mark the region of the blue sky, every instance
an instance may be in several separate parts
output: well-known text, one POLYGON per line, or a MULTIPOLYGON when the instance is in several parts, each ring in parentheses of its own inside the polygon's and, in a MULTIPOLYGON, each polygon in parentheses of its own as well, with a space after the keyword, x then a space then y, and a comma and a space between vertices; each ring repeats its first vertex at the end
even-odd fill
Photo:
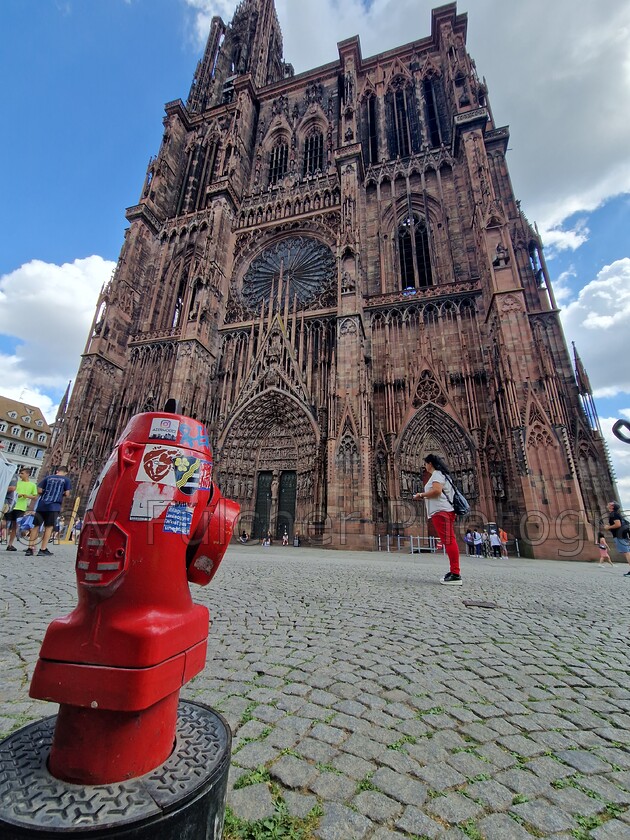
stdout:
MULTIPOLYGON (((92 316, 96 295, 113 270, 126 228, 124 210, 138 200, 149 158, 159 150, 165 102, 187 96, 213 13, 230 20, 235 0, 4 0, 0 5, 0 26, 4 36, 0 60, 0 88, 4 110, 4 130, 0 134, 0 154, 4 164, 0 213, 0 364, 3 394, 38 404, 50 419, 68 381, 74 378, 92 316)), ((457 5, 469 14, 468 45, 480 75, 486 78, 496 124, 511 126, 508 160, 515 190, 528 217, 543 232, 547 259, 569 344, 575 340, 591 380, 625 505, 630 508, 630 448, 611 437, 610 428, 617 417, 630 418, 630 369, 627 339, 630 314, 630 149, 627 126, 630 109, 630 4, 625 0, 530 0, 520 5, 499 0, 468 0, 457 5)), ((432 2, 413 0, 275 0, 284 37, 285 58, 298 72, 336 59, 336 42, 358 33, 364 57, 429 34, 432 2)))

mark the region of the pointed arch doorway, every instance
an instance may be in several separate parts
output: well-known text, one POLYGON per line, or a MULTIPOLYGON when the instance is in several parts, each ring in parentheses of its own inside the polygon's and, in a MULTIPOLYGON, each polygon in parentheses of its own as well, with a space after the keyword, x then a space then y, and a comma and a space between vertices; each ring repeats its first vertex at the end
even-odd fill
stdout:
POLYGON ((319 445, 319 431, 307 407, 290 394, 274 387, 260 393, 243 405, 230 420, 219 440, 221 486, 228 487, 241 506, 241 529, 247 530, 255 539, 269 532, 279 540, 286 531, 290 539, 300 527, 295 523, 306 522, 316 502, 315 492, 320 483, 317 473, 317 456, 319 445))
MULTIPOLYGON (((408 499, 414 493, 421 491, 425 480, 424 459, 425 455, 432 453, 444 459, 450 469, 453 479, 462 489, 464 494, 471 503, 478 499, 479 494, 477 477, 475 473, 476 459, 474 444, 467 432, 448 414, 433 403, 426 403, 417 410, 405 427, 401 435, 397 450, 397 473, 400 477, 400 484, 398 490, 401 500, 408 499)), ((413 527, 421 532, 430 533, 431 529, 426 518, 425 506, 421 504, 417 508, 416 520, 413 527)))

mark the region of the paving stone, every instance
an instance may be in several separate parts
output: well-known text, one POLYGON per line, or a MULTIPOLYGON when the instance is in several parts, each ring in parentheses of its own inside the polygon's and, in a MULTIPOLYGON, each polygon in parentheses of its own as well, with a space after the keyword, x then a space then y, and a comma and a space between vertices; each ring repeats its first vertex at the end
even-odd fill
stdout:
POLYGON ((613 819, 596 828, 591 830, 591 837, 595 840, 628 840, 630 837, 630 827, 626 824, 617 819, 613 819))
POLYGON ((405 809, 401 818, 395 823, 396 827, 407 833, 420 837, 436 838, 442 835, 444 831, 444 826, 433 820, 425 814, 418 808, 414 806, 408 806, 405 809))
POLYGON ((348 735, 344 730, 325 724, 318 723, 314 725, 310 733, 312 737, 318 740, 331 745, 337 745, 347 739, 348 735))
POLYGON ((317 763, 328 764, 332 759, 338 753, 337 749, 323 742, 313 738, 307 737, 295 745, 294 752, 305 758, 317 763))
POLYGON ((555 753, 559 759, 585 775, 606 773, 612 769, 610 764, 601 760, 598 756, 593 753, 581 750, 565 750, 555 753))
POLYGON ((341 753, 332 759, 331 764, 337 769, 346 775, 357 780, 363 779, 376 770, 377 766, 374 762, 370 762, 352 754, 341 753))
POLYGON ((371 836, 370 840, 403 840, 407 836, 398 832, 392 831, 386 828, 381 827, 376 830, 376 832, 371 836))
POLYGON ((277 729, 293 732, 300 736, 305 734, 310 728, 312 724, 312 721, 308 719, 293 715, 286 715, 277 723, 277 729))
POLYGON ((285 791, 283 797, 290 815, 300 818, 305 818, 318 803, 317 797, 313 795, 300 793, 293 791, 285 791))
POLYGON ((277 758, 279 754, 279 750, 265 741, 248 743, 232 755, 232 761, 238 765, 250 769, 254 769, 263 766, 277 758))
POLYGON ((362 840, 367 837, 373 827, 373 823, 365 817, 340 804, 328 803, 324 806, 324 813, 319 826, 314 833, 316 838, 323 840, 362 840))
POLYGON ((607 748, 605 747, 598 750, 599 757, 608 762, 624 769, 630 769, 630 751, 624 751, 620 749, 611 747, 607 748))
POLYGON ((425 782, 429 788, 438 791, 442 791, 448 788, 466 783, 466 777, 447 764, 441 763, 434 763, 418 768, 416 775, 425 782))
POLYGON ((451 792, 444 796, 438 796, 430 800, 426 806, 426 810, 432 815, 450 823, 459 823, 470 819, 474 819, 484 812, 484 808, 474 802, 470 799, 457 792, 451 792))
POLYGON ((384 793, 405 804, 420 806, 424 804, 427 796, 427 786, 405 775, 397 773, 387 768, 381 768, 374 773, 371 779, 372 784, 384 793))
POLYGON ((284 755, 280 757, 269 769, 271 776, 279 781, 289 789, 294 789, 306 787, 317 777, 318 771, 311 765, 304 761, 293 756, 284 755))
POLYGON ((630 790, 630 771, 616 771, 609 774, 609 778, 622 787, 627 790, 630 790))
POLYGON ((621 805, 630 805, 630 792, 622 790, 621 788, 606 778, 595 776, 591 776, 580 780, 580 786, 602 797, 605 802, 621 805))
POLYGON ((243 820, 254 821, 272 816, 275 810, 274 803, 270 791, 265 783, 260 783, 240 789, 231 791, 228 796, 228 804, 236 816, 243 820))
POLYGON ((333 709, 348 715, 356 717, 360 717, 368 711, 367 708, 360 703, 353 700, 342 700, 344 701, 337 702, 333 705, 333 709))
POLYGON ((543 750, 550 749, 555 751, 565 749, 571 746, 573 742, 566 734, 553 731, 544 731, 531 733, 531 739, 536 743, 543 747, 543 750))
POLYGON ((299 740, 299 735, 294 731, 283 729, 276 727, 265 740, 268 743, 279 750, 292 749, 299 740))
POLYGON ((495 780, 490 780, 475 782, 467 787, 464 791, 473 799, 479 799, 494 811, 499 811, 506 810, 512 803, 515 793, 495 780))
POLYGON ((542 799, 538 799, 512 806, 512 811, 539 832, 548 834, 571 830, 577 827, 577 823, 563 811, 559 808, 542 799))
POLYGON ((509 750, 523 757, 532 757, 540 754, 544 752, 539 745, 534 741, 521 735, 516 735, 512 736, 508 736, 498 739, 499 744, 509 750))
POLYGON ((310 701, 322 707, 331 707, 339 701, 339 697, 333 693, 318 689, 314 689, 309 696, 310 701))
POLYGON ((476 747, 476 752, 481 756, 488 761, 490 767, 496 768, 498 770, 508 769, 515 766, 517 762, 516 758, 509 752, 501 748, 494 744, 484 744, 476 747))
POLYGON ((368 721, 339 712, 334 715, 334 717, 328 721, 330 725, 353 732, 369 731, 371 727, 368 721))
POLYGON ((400 802, 396 801, 377 791, 363 791, 353 799, 352 805, 360 812, 376 823, 384 823, 399 816, 403 810, 403 806, 400 802))
POLYGON ((401 750, 386 750, 379 757, 379 763, 399 773, 412 775, 416 775, 420 766, 414 759, 401 750))
POLYGON ((261 704, 256 707, 252 713, 254 718, 265 723, 274 724, 276 723, 285 716, 285 712, 274 707, 261 704))
POLYGON ((517 794, 522 794, 528 796, 535 796, 546 793, 550 788, 550 783, 527 770, 519 769, 511 769, 498 774, 494 777, 498 782, 513 790, 517 794))
POLYGON ((251 720, 238 728, 235 734, 235 746, 247 739, 256 739, 267 730, 266 725, 260 721, 256 720, 251 720))
POLYGON ((485 840, 532 840, 533 835, 513 819, 505 814, 492 814, 480 820, 477 824, 477 828, 481 833, 485 840))
POLYGON ((574 775, 575 770, 555 760, 549 756, 543 756, 531 760, 526 763, 526 769, 534 773, 542 779, 550 782, 570 776, 574 775))
POLYGON ((600 800, 590 797, 582 791, 572 787, 557 789, 551 788, 544 797, 566 812, 575 815, 581 815, 588 816, 599 813, 606 807, 606 803, 600 800))
POLYGON ((319 797, 324 800, 344 802, 350 800, 356 792, 357 786, 357 781, 348 777, 330 772, 321 772, 310 784, 310 789, 319 797))
POLYGON ((340 745, 340 749, 346 752, 369 759, 377 758, 383 750, 383 747, 366 736, 358 733, 352 733, 347 740, 340 745))
POLYGON ((476 756, 469 753, 459 752, 449 756, 447 763, 465 777, 470 779, 476 776, 488 774, 491 769, 487 761, 484 761, 476 756))
POLYGON ((415 760, 421 764, 426 765, 438 761, 446 761, 449 756, 448 750, 438 744, 434 744, 432 739, 424 739, 416 744, 406 744, 406 752, 415 760))

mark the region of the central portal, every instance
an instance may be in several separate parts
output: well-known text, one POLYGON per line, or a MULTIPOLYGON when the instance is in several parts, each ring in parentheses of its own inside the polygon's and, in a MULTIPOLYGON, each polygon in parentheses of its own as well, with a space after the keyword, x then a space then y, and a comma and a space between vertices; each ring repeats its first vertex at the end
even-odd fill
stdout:
POLYGON ((279 473, 266 470, 258 472, 256 487, 256 495, 252 536, 259 539, 265 536, 268 532, 274 535, 276 539, 281 539, 286 530, 289 537, 293 537, 296 507, 297 474, 295 470, 286 470, 279 473))
POLYGON ((295 471, 285 471, 280 474, 280 479, 276 525, 276 538, 281 539, 286 529, 288 536, 293 537, 295 519, 297 475, 295 471))

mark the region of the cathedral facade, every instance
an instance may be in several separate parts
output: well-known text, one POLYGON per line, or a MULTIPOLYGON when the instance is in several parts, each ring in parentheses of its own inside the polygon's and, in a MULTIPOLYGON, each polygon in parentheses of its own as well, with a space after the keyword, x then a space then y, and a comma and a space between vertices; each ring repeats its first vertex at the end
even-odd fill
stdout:
POLYGON ((229 26, 216 16, 187 100, 166 103, 162 144, 149 164, 139 203, 126 211, 129 225, 114 275, 102 291, 71 398, 60 407, 50 462, 67 464, 83 501, 128 419, 142 410, 161 410, 170 396, 179 399, 182 412, 206 424, 214 450, 216 483, 242 507, 239 531, 294 535, 323 546, 371 549, 380 534, 427 534, 424 507, 410 499, 423 481, 423 456, 430 451, 444 457, 473 509, 471 523, 498 522, 533 557, 571 557, 587 542, 615 487, 587 381, 576 355, 577 376, 565 342, 539 238, 522 213, 511 186, 506 160, 509 130, 494 123, 487 92, 466 49, 467 17, 450 4, 433 10, 430 36, 365 59, 357 37, 338 43, 338 60, 298 75, 283 59, 282 36, 273 0, 242 0, 229 26))

